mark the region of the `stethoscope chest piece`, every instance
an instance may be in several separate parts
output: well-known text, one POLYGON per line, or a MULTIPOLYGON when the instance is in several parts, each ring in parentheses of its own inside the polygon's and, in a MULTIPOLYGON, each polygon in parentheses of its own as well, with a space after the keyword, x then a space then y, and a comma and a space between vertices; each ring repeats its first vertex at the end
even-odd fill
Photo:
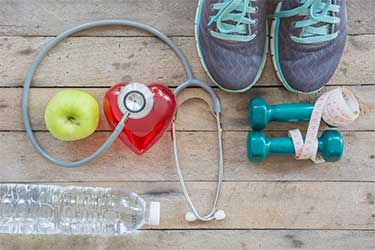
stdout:
POLYGON ((152 93, 150 89, 144 84, 138 83, 129 83, 121 89, 117 99, 117 104, 120 110, 123 114, 130 113, 129 118, 136 119, 140 119, 148 115, 151 111, 153 107, 154 102, 154 98, 152 93))

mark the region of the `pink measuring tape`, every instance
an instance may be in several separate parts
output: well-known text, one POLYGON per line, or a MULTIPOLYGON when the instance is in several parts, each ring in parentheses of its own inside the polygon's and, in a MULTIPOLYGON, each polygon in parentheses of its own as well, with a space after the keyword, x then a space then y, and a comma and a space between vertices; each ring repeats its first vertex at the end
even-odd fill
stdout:
POLYGON ((324 162, 323 158, 318 153, 318 139, 317 137, 321 120, 322 119, 329 125, 337 127, 344 126, 349 124, 358 118, 360 112, 359 109, 359 105, 355 96, 346 88, 337 88, 322 95, 315 103, 307 131, 305 141, 304 141, 300 129, 289 130, 289 135, 292 139, 294 146, 296 155, 295 158, 299 160, 306 159, 310 159, 316 163, 320 163, 324 162))

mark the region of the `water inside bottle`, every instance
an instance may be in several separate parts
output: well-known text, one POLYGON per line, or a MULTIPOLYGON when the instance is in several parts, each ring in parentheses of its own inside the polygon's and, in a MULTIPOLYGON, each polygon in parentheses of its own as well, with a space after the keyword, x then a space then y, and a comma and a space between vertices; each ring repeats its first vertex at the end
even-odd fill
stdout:
POLYGON ((64 187, 49 185, 0 184, 0 233, 41 234, 103 234, 114 235, 129 234, 140 228, 145 222, 146 205, 144 200, 134 193, 114 192, 109 188, 77 187, 72 186, 64 187))

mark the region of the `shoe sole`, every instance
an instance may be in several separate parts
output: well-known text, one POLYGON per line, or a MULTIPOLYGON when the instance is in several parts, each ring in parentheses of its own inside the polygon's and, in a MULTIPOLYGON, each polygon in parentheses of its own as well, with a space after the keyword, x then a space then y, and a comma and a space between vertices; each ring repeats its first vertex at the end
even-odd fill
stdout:
MULTIPOLYGON (((324 85, 323 87, 313 91, 309 92, 305 92, 297 90, 290 86, 284 78, 282 74, 281 68, 278 63, 276 59, 276 53, 275 49, 276 45, 275 44, 277 35, 276 32, 277 21, 281 18, 278 18, 274 17, 271 25, 270 40, 270 45, 271 55, 275 71, 279 79, 287 90, 294 93, 312 95, 310 94, 315 94, 324 88, 324 85)), ((276 8, 274 13, 277 13, 281 8, 282 2, 279 2, 279 3, 276 8)))
POLYGON ((243 89, 237 90, 226 89, 216 82, 209 72, 207 68, 203 59, 203 55, 200 48, 200 45, 198 37, 199 21, 200 19, 201 9, 203 5, 204 0, 199 0, 198 2, 198 6, 196 11, 194 29, 195 33, 195 37, 196 49, 198 53, 199 58, 204 69, 204 70, 211 80, 217 86, 224 91, 234 93, 241 93, 246 91, 253 87, 259 79, 262 73, 265 66, 268 52, 269 43, 268 38, 269 33, 267 21, 266 19, 266 33, 265 50, 263 58, 263 61, 260 67, 260 70, 257 75, 255 79, 250 85, 243 89))

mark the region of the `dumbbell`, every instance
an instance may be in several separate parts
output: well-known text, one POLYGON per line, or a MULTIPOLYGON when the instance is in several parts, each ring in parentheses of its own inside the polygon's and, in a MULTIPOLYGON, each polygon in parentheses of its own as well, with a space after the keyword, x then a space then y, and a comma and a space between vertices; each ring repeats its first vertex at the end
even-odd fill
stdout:
MULTIPOLYGON (((295 155, 295 151, 293 143, 291 138, 287 137, 273 138, 269 138, 262 132, 255 131, 257 132, 249 132, 248 136, 247 147, 247 151, 249 160, 256 163, 265 161, 269 154, 280 155, 295 155)), ((340 160, 343 153, 344 147, 344 142, 342 136, 339 131, 333 130, 326 130, 318 140, 318 151, 325 161, 330 162, 334 162, 340 160)))
POLYGON ((296 122, 309 121, 314 107, 314 105, 310 103, 291 103, 274 105, 270 105, 262 98, 254 98, 249 102, 248 107, 248 119, 249 123, 253 130, 264 130, 271 121, 286 122, 296 122))

